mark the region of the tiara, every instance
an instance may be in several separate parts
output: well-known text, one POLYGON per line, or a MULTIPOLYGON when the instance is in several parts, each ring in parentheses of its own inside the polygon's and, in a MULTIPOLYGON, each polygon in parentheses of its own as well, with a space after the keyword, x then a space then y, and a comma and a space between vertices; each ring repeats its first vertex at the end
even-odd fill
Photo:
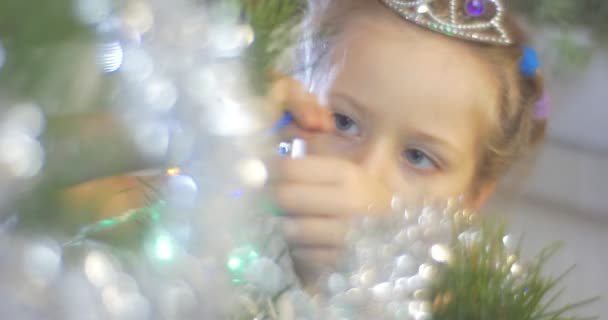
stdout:
POLYGON ((512 45, 512 40, 503 26, 503 6, 500 0, 380 0, 386 5, 397 12, 405 19, 425 28, 454 37, 477 42, 501 45, 512 45), (436 9, 434 3, 449 2, 449 12, 445 13, 436 9))

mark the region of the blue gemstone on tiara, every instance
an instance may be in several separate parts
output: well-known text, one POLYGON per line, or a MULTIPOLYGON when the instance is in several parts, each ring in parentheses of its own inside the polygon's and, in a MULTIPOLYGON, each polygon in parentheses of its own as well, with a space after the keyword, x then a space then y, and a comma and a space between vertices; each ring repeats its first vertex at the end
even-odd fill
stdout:
POLYGON ((477 17, 481 16, 485 13, 486 5, 484 0, 467 0, 466 3, 466 10, 467 14, 473 17, 477 17))

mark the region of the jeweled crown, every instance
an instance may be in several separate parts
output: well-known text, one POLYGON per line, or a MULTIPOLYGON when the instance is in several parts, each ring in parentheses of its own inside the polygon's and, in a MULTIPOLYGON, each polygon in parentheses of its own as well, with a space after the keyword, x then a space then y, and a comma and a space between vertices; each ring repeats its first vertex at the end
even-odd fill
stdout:
POLYGON ((380 0, 386 5, 397 12, 405 19, 425 28, 451 36, 471 41, 500 45, 512 45, 512 40, 503 25, 504 9, 501 0, 380 0))

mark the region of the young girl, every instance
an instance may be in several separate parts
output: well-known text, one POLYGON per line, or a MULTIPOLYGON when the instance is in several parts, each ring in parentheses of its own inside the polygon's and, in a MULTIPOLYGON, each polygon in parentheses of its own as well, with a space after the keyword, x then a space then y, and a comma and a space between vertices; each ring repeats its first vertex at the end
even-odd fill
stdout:
POLYGON ((304 86, 292 79, 279 79, 274 91, 275 99, 286 104, 296 122, 281 133, 284 139, 298 137, 307 140, 309 154, 301 159, 282 159, 272 184, 277 202, 285 214, 282 223, 298 272, 305 284, 311 284, 323 270, 331 269, 340 256, 346 233, 354 217, 385 212, 389 209, 393 195, 398 194, 412 201, 421 197, 440 200, 463 195, 465 206, 479 208, 492 193, 498 180, 521 154, 541 139, 545 126, 544 114, 534 109, 542 94, 542 83, 533 53, 525 47, 522 32, 497 0, 312 0, 304 23, 307 33, 298 51, 299 69, 307 71, 302 75, 304 86), (433 17, 446 21, 445 25, 433 25, 433 17))
POLYGON ((393 194, 397 193, 412 201, 419 197, 439 200, 463 195, 465 206, 479 208, 492 193, 498 180, 518 156, 542 138, 546 120, 534 109, 542 94, 542 84, 534 54, 524 45, 522 33, 498 1, 462 1, 341 0, 325 1, 317 0, 310 3, 307 22, 312 39, 303 42, 299 62, 308 67, 305 82, 313 93, 306 94, 293 80, 285 80, 291 92, 290 108, 295 111, 297 124, 284 131, 284 138, 302 137, 308 142, 309 155, 302 159, 284 159, 280 166, 280 175, 274 186, 277 201, 285 213, 283 229, 291 249, 297 271, 305 283, 309 283, 338 260, 350 222, 356 216, 386 212, 393 194), (433 16, 451 24, 442 29, 429 23, 433 16), (478 25, 495 21, 476 29, 456 24, 478 25), (314 102, 315 96, 327 109, 314 102))

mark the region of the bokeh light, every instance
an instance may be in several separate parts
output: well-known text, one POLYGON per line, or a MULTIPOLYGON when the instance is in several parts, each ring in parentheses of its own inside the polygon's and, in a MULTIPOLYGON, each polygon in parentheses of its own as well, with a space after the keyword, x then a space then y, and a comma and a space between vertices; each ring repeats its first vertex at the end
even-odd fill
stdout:
POLYGON ((175 249, 173 240, 167 235, 160 235, 156 237, 155 242, 154 248, 155 256, 159 259, 165 261, 169 261, 173 259, 175 255, 175 249))
POLYGON ((138 0, 136 1, 129 1, 123 13, 123 20, 126 27, 132 30, 141 34, 148 32, 152 27, 154 23, 154 15, 149 5, 144 1, 138 0))
POLYGON ((163 78, 154 78, 146 81, 141 84, 142 88, 141 96, 143 105, 147 110, 146 111, 153 114, 158 113, 165 113, 171 110, 177 101, 178 93, 175 85, 168 80, 163 78))
POLYGON ((181 174, 176 174, 168 177, 168 198, 171 204, 178 207, 190 207, 195 205, 198 198, 198 187, 196 183, 192 177, 185 175, 181 174))
POLYGON ((24 271, 32 283, 38 286, 44 287, 50 285, 61 272, 62 264, 61 251, 59 245, 53 241, 41 241, 32 243, 26 247, 24 251, 23 262, 24 271))
POLYGON ((108 43, 103 43, 98 46, 97 62, 102 71, 107 73, 111 73, 117 71, 121 66, 123 62, 124 54, 122 46, 120 42, 106 42, 108 43))
POLYGON ((42 133, 45 127, 45 117, 40 107, 34 103, 19 103, 10 108, 3 117, 0 123, 0 127, 4 130, 21 132, 33 137, 39 137, 42 133))
POLYGON ((145 50, 139 48, 127 47, 124 51, 123 63, 121 69, 121 76, 125 79, 134 83, 144 81, 152 75, 154 71, 154 64, 153 60, 145 50))
POLYGON ((101 22, 108 18, 112 12, 113 8, 112 5, 112 1, 108 0, 76 0, 75 3, 75 7, 76 15, 83 23, 88 24, 96 24, 101 22))
POLYGON ((238 163, 237 171, 241 180, 246 186, 254 188, 258 188, 263 186, 266 182, 268 178, 268 172, 265 165, 261 160, 257 159, 245 159, 238 163))
POLYGON ((115 264, 112 260, 106 253, 99 251, 91 251, 86 257, 84 263, 84 271, 89 281, 94 285, 99 288, 101 288, 107 284, 111 283, 114 279, 117 273, 115 264))
POLYGON ((4 132, 0 131, 0 166, 10 173, 14 178, 30 178, 36 176, 40 171, 44 162, 44 152, 40 143, 34 138, 24 133, 16 131, 10 131, 4 132))
POLYGON ((213 36, 211 39, 211 47, 215 50, 218 55, 229 57, 230 56, 235 56, 241 53, 243 49, 247 48, 254 41, 255 35, 251 26, 246 24, 235 26, 229 25, 216 27, 213 31, 213 36))

